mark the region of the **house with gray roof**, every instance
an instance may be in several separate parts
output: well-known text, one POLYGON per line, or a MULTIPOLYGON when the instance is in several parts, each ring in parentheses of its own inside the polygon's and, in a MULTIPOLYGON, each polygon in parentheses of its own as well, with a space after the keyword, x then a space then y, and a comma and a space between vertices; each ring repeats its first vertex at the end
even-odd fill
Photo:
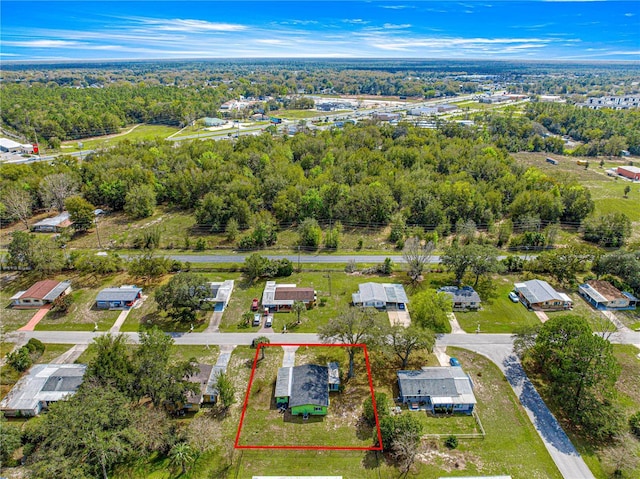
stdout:
POLYGON ((545 281, 539 280, 532 280, 519 283, 515 283, 514 288, 522 303, 530 309, 539 310, 565 310, 569 309, 573 306, 571 298, 567 295, 557 291, 545 281))
POLYGON ((123 310, 131 308, 142 297, 142 289, 133 285, 123 285, 118 288, 105 288, 99 292, 96 298, 96 308, 100 309, 119 310, 123 310))
POLYGON ((87 366, 83 364, 37 364, 30 369, 27 375, 21 378, 11 389, 7 395, 0 403, 0 409, 6 416, 21 417, 29 417, 38 415, 42 410, 47 408, 52 403, 63 399, 75 393, 81 385, 87 366))
POLYGON ((226 280, 222 282, 208 282, 212 294, 207 298, 204 301, 210 302, 214 304, 214 312, 223 312, 226 308, 229 302, 235 285, 234 280, 226 280))
POLYGON ((331 363, 327 366, 310 364, 298 366, 279 368, 277 376, 275 392, 276 404, 279 409, 291 408, 291 415, 326 415, 329 407, 329 392, 339 390, 339 380, 338 363, 331 363))
POLYGON ((34 224, 31 228, 33 232, 58 232, 72 224, 69 212, 63 212, 56 216, 49 218, 44 219, 34 224))
POLYGON ((373 307, 380 309, 388 308, 393 309, 405 309, 409 301, 403 286, 401 284, 381 283, 376 283, 371 282, 367 283, 359 284, 359 291, 352 294, 352 302, 354 306, 373 307))
POLYGON ((188 412, 197 412, 203 404, 216 404, 218 396, 217 384, 218 376, 224 371, 224 367, 208 365, 201 363, 197 365, 199 369, 197 373, 185 379, 191 382, 199 385, 199 392, 187 391, 185 401, 182 405, 182 409, 188 412))
POLYGON ((455 311, 476 310, 480 308, 481 304, 481 299, 478 293, 470 286, 465 286, 460 288, 455 286, 445 286, 438 289, 438 292, 443 292, 447 294, 452 298, 453 304, 453 310, 455 311))
POLYGON ((397 371, 400 401, 407 405, 410 410, 427 410, 434 414, 449 414, 456 413, 471 414, 477 402, 473 392, 473 384, 469 376, 464 372, 460 366, 453 366, 449 367, 424 367, 420 370, 406 371, 397 371))

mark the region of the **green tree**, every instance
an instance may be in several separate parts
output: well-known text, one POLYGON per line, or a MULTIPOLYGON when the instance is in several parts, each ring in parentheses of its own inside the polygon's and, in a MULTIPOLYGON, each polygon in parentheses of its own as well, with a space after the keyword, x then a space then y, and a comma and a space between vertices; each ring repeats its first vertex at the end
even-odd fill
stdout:
POLYGON ((305 218, 298 228, 300 246, 305 248, 314 250, 318 248, 320 244, 322 236, 322 232, 316 219, 312 218, 305 218))
POLYGON ((156 204, 156 194, 153 186, 146 184, 142 184, 138 185, 135 185, 130 188, 125 197, 124 211, 133 219, 145 218, 153 215, 156 204))
POLYGON ((247 279, 251 282, 263 276, 269 261, 267 258, 255 253, 247 257, 246 257, 243 270, 245 275, 247 279))
POLYGON ((230 409, 228 408, 235 403, 235 387, 229 376, 226 373, 222 372, 217 376, 216 387, 218 394, 218 398, 224 410, 230 409))
POLYGON ((480 245, 474 244, 472 245, 468 245, 466 248, 471 259, 470 264, 470 268, 475 277, 474 288, 478 285, 480 277, 490 273, 495 273, 501 271, 501 265, 498 260, 497 251, 494 247, 487 245, 480 245))
MULTIPOLYGON (((336 342, 351 345, 365 343, 375 345, 378 339, 382 325, 376 317, 376 312, 371 310, 374 308, 358 308, 354 307, 346 310, 339 314, 336 318, 332 319, 325 325, 318 327, 318 334, 321 340, 326 343, 331 343, 336 342)), ((348 378, 354 377, 354 363, 355 353, 360 348, 348 347, 347 350, 349 358, 349 369, 348 378)))
POLYGON ((131 390, 133 367, 129 352, 130 346, 127 336, 121 334, 113 335, 109 333, 94 338, 91 348, 95 354, 88 363, 85 380, 92 381, 101 386, 114 387, 119 391, 129 396, 131 394, 131 390))
POLYGON ((61 213, 64 211, 66 199, 76 194, 78 190, 78 183, 74 177, 67 173, 58 173, 45 176, 40 183, 40 195, 43 203, 46 207, 55 208, 61 213))
POLYGON ((540 254, 537 259, 537 263, 541 266, 542 270, 553 276, 558 282, 563 283, 574 281, 578 272, 586 270, 587 262, 594 259, 594 255, 591 248, 578 245, 567 246, 567 247, 545 252, 540 254))
POLYGON ((181 475, 186 474, 187 470, 194 464, 197 458, 197 454, 189 444, 185 442, 179 442, 172 447, 169 453, 170 462, 173 466, 181 469, 181 475))
POLYGON ((194 312, 200 308, 204 299, 211 296, 211 290, 205 277, 195 273, 178 273, 169 280, 169 282, 159 287, 155 293, 155 298, 160 308, 168 311, 174 317, 179 316, 178 313, 187 310, 194 312))
POLYGON ((17 371, 23 372, 30 368, 32 364, 32 359, 28 349, 26 348, 22 347, 7 354, 7 363, 17 371))
POLYGON ((10 266, 19 267, 26 267, 30 265, 31 252, 34 240, 34 235, 26 232, 18 231, 14 231, 11 236, 11 241, 8 246, 8 250, 9 256, 7 261, 10 266))
POLYGON ((80 196, 71 196, 65 200, 65 208, 69 213, 71 222, 73 223, 73 228, 78 231, 86 231, 92 227, 95 217, 94 210, 95 212, 95 207, 83 198, 80 196))
POLYGON ((49 276, 52 274, 60 272, 65 266, 66 260, 63 252, 53 238, 37 236, 33 238, 29 252, 28 262, 33 271, 37 272, 42 276, 49 276))
POLYGON ((21 432, 19 428, 9 424, 3 414, 0 414, 0 463, 5 467, 10 467, 15 465, 12 455, 21 445, 21 432))
POLYGON ((375 417, 375 413, 377 410, 378 418, 380 419, 390 415, 390 402, 387 395, 381 392, 375 392, 375 401, 376 407, 374 412, 372 396, 368 396, 363 402, 363 415, 368 424, 372 426, 376 424, 375 417))
POLYGON ((254 313, 253 313, 249 311, 245 311, 242 315, 241 318, 241 322, 242 326, 247 327, 249 327, 252 323, 252 321, 254 317, 254 313))
POLYGON ((461 246, 456 243, 449 247, 445 248, 444 253, 441 257, 441 263, 455 275, 456 285, 461 286, 462 280, 472 263, 472 257, 468 246, 461 246))
POLYGON ((400 360, 402 369, 406 369, 411 354, 421 350, 426 350, 431 353, 435 344, 435 335, 431 330, 418 328, 414 326, 407 328, 401 325, 396 325, 391 327, 386 335, 386 342, 385 347, 390 355, 395 356, 400 360))
POLYGON ((301 320, 300 318, 301 314, 307 310, 306 305, 301 301, 294 301, 291 311, 297 315, 297 324, 301 324, 301 320))
POLYGON ((411 314, 413 322, 423 328, 432 330, 438 333, 446 333, 451 331, 448 315, 452 310, 453 304, 450 295, 431 289, 427 289, 415 295, 412 301, 412 310, 411 314))
POLYGON ((143 278, 147 281, 157 278, 166 274, 171 270, 171 263, 169 259, 161 256, 154 256, 151 252, 134 258, 129 261, 128 270, 129 274, 136 277, 143 278))
POLYGON ((98 255, 93 252, 88 252, 72 253, 72 262, 75 269, 86 274, 91 274, 95 276, 109 274, 124 270, 124 264, 122 258, 116 253, 111 251, 104 255, 98 255))
POLYGON ((175 364, 171 364, 171 347, 174 343, 173 338, 155 327, 153 329, 139 332, 140 344, 133 354, 133 375, 132 394, 135 399, 149 398, 155 407, 165 404, 177 404, 183 402, 187 391, 198 393, 200 385, 189 382, 186 378, 194 374, 199 370, 194 358, 175 364))
POLYGON ((381 418, 380 427, 382 435, 383 447, 384 451, 392 451, 394 440, 400 437, 409 436, 419 439, 422 433, 423 426, 419 419, 414 415, 410 413, 393 416, 388 416, 381 418))
POLYGON ((631 222, 627 215, 619 212, 615 212, 586 220, 583 226, 583 231, 584 239, 588 241, 600 244, 602 246, 609 246, 618 247, 623 245, 630 236, 632 231, 631 222))

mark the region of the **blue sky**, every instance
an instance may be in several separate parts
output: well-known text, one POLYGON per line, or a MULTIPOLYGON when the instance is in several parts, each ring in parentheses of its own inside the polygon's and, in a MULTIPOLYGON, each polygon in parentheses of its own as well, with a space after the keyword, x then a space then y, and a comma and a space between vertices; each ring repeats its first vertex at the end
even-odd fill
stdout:
POLYGON ((366 1, 184 1, 47 1, 39 2, 2 0, 0 22, 0 60, 7 61, 122 59, 152 59, 294 57, 493 59, 566 60, 640 60, 640 1, 507 0, 425 1, 380 0, 366 1))

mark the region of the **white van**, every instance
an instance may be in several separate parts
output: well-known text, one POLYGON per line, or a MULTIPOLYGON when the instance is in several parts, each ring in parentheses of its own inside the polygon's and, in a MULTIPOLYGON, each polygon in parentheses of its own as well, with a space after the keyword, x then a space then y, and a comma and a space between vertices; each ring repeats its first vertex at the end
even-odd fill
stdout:
POLYGON ((266 316, 265 327, 272 327, 273 316, 271 315, 266 316))

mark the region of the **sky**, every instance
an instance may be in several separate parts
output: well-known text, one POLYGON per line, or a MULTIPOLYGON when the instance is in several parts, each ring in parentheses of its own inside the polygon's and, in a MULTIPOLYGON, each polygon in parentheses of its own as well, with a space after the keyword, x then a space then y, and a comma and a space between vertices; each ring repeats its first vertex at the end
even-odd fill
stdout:
POLYGON ((2 0, 0 7, 0 61, 228 58, 401 58, 602 61, 625 60, 640 61, 640 1, 515 0, 417 1, 390 0, 328 1, 161 1, 52 1, 2 0))

